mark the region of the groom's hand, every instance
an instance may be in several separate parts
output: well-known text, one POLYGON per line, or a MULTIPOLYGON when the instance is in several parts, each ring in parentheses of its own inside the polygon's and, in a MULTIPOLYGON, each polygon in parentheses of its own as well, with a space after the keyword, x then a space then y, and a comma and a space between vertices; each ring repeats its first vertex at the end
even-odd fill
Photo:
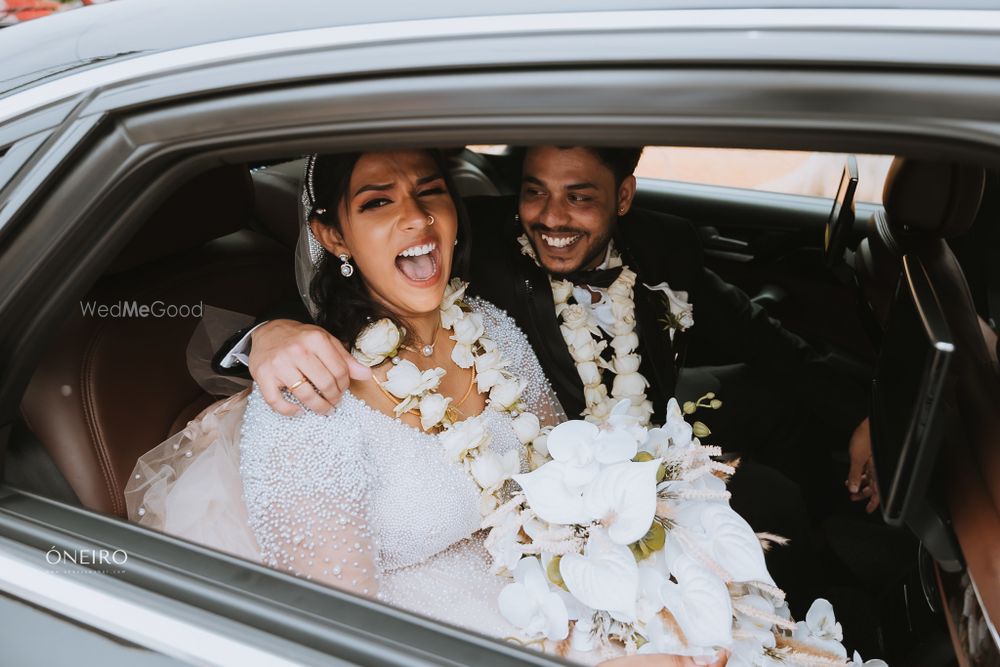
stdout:
POLYGON ((851 438, 849 449, 850 466, 847 480, 845 481, 851 500, 858 501, 867 500, 866 511, 871 514, 879 505, 879 493, 875 480, 870 428, 870 422, 867 417, 855 430, 851 438))
POLYGON ((371 377, 371 371, 355 359, 334 336, 320 327, 291 320, 274 320, 257 328, 251 335, 251 349, 249 359, 249 369, 267 403, 276 411, 289 417, 299 412, 300 408, 283 397, 282 390, 288 388, 299 401, 316 413, 325 414, 338 404, 351 379, 366 380, 371 377))

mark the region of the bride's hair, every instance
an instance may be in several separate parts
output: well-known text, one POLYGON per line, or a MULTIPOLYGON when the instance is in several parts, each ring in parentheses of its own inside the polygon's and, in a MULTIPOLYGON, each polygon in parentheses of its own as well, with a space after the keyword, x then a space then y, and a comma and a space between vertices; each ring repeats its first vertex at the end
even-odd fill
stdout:
MULTIPOLYGON (((340 260, 325 250, 309 289, 311 299, 317 307, 316 323, 330 332, 350 348, 359 333, 369 322, 387 317, 400 326, 398 319, 370 296, 360 271, 356 264, 354 275, 346 279, 340 272, 340 260)), ((338 214, 340 202, 348 190, 354 168, 363 152, 318 155, 312 170, 313 201, 308 218, 342 231, 338 214)), ((426 149, 445 180, 449 195, 453 199, 458 219, 457 244, 454 250, 451 277, 465 278, 468 272, 470 227, 466 210, 456 191, 445 156, 437 149, 426 149)))

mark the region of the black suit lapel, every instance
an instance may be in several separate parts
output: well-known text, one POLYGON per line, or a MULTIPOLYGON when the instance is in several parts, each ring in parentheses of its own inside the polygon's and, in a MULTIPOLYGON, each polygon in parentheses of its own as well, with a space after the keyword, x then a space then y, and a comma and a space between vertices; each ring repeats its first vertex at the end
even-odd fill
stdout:
MULTIPOLYGON (((674 394, 676 382, 675 347, 672 343, 662 321, 666 315, 666 306, 660 292, 655 292, 645 287, 643 272, 630 251, 624 234, 618 233, 615 239, 616 246, 626 266, 637 274, 637 278, 633 293, 636 309, 636 328, 640 344, 639 351, 642 357, 641 372, 651 384, 646 395, 652 401, 654 409, 654 421, 660 420, 665 413, 667 401, 674 394)), ((680 342, 675 335, 675 342, 680 342)))

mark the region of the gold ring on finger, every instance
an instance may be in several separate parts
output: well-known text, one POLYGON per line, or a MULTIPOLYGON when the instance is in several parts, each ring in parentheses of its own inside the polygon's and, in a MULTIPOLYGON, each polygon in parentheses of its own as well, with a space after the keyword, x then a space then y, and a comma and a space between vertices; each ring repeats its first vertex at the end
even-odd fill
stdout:
POLYGON ((302 385, 308 382, 307 378, 303 376, 300 380, 287 388, 289 391, 293 391, 302 385))

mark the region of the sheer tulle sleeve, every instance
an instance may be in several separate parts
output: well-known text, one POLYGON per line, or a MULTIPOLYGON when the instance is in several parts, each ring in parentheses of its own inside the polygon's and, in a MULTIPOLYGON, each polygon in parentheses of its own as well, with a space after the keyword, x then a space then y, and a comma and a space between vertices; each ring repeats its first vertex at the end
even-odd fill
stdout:
POLYGON ((250 525, 260 546, 262 562, 271 567, 326 584, 371 596, 377 595, 380 576, 377 547, 369 525, 369 492, 373 479, 366 439, 360 424, 337 409, 325 416, 305 410, 294 417, 287 417, 271 410, 255 385, 249 398, 241 432, 241 470, 250 525))
POLYGON ((511 362, 509 371, 526 382, 523 398, 528 410, 537 416, 542 426, 554 426, 566 420, 566 415, 540 364, 526 336, 513 319, 508 314, 489 302, 478 298, 471 298, 471 304, 477 311, 482 313, 487 334, 496 342, 511 362))

